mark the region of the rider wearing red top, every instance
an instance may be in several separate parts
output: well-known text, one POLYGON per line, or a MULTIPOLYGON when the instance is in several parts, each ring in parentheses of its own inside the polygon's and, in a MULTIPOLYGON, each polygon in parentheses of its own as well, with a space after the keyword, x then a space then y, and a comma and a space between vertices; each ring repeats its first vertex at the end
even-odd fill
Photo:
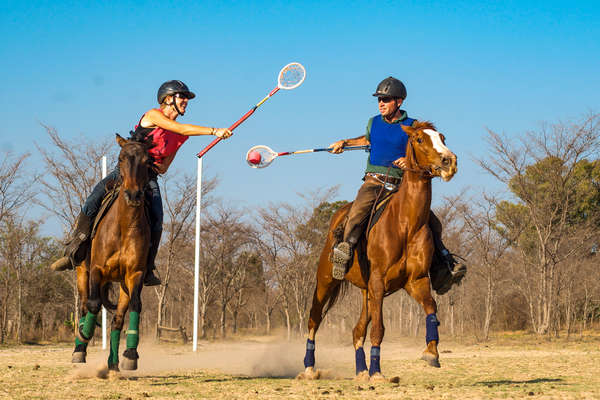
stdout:
MULTIPOLYGON (((153 273, 155 267, 154 263, 161 237, 163 216, 161 195, 157 181, 158 174, 164 174, 168 169, 181 145, 191 136, 204 135, 213 135, 225 139, 232 135, 227 128, 213 128, 189 124, 183 124, 176 121, 177 117, 184 114, 189 100, 194 98, 195 94, 181 81, 174 80, 163 83, 158 90, 157 98, 160 108, 150 110, 143 115, 132 134, 132 139, 142 141, 151 138, 153 146, 149 149, 149 153, 153 160, 151 177, 148 186, 152 194, 150 201, 151 221, 151 244, 144 284, 148 286, 157 285, 162 282, 153 273)), ((76 226, 65 249, 64 256, 52 264, 51 268, 56 271, 71 269, 82 262, 85 258, 89 249, 89 239, 93 222, 97 214, 106 191, 106 182, 119 180, 120 174, 118 166, 97 184, 83 206, 82 211, 78 217, 76 226)))

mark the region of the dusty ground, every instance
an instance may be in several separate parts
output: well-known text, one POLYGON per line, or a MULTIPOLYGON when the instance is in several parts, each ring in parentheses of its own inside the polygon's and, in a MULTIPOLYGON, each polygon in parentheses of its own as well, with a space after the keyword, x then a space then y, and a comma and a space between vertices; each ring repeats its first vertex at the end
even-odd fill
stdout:
POLYGON ((388 377, 399 376, 399 383, 370 384, 353 382, 354 353, 351 347, 317 342, 317 367, 325 372, 326 379, 315 381, 298 381, 292 378, 302 370, 303 342, 279 343, 263 339, 249 340, 241 342, 201 343, 197 354, 191 353, 191 346, 148 346, 142 341, 139 371, 107 374, 102 369, 108 355, 97 346, 89 349, 88 364, 75 366, 70 363, 71 347, 66 345, 36 345, 0 348, 0 398, 21 399, 72 399, 76 398, 109 399, 284 398, 405 398, 442 398, 453 399, 506 398, 600 398, 600 339, 540 341, 534 337, 510 335, 496 338, 487 344, 463 344, 444 342, 440 345, 442 369, 433 369, 418 359, 423 348, 421 342, 410 339, 386 340, 382 348, 382 371, 388 377))

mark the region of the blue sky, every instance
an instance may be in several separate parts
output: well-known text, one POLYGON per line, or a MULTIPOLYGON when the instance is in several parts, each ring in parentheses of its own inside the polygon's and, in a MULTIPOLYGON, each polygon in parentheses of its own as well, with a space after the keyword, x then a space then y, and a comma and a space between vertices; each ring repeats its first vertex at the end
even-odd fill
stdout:
MULTIPOLYGON (((434 183, 434 198, 459 192, 466 186, 482 189, 494 189, 493 180, 479 171, 472 157, 487 154, 484 138, 488 128, 514 137, 544 122, 565 121, 600 109, 600 3, 591 1, 566 2, 550 1, 376 1, 289 1, 217 2, 128 2, 4 1, 0 7, 0 73, 2 77, 0 149, 18 152, 33 151, 31 165, 41 165, 32 143, 47 144, 49 140, 39 122, 55 127, 63 137, 109 137, 115 132, 127 133, 146 110, 155 106, 156 89, 164 80, 181 79, 197 94, 181 122, 220 127, 228 127, 275 86, 277 71, 288 62, 299 61, 307 67, 306 83, 291 92, 279 92, 236 130, 235 135, 209 152, 204 159, 205 175, 219 175, 218 195, 233 206, 252 207, 272 201, 299 202, 297 193, 325 186, 340 185, 339 199, 352 199, 361 183, 366 154, 360 151, 336 156, 325 153, 285 157, 262 170, 249 169, 244 160, 247 149, 262 143, 280 152, 325 146, 338 139, 362 135, 369 117, 378 113, 372 93, 380 79, 392 75, 404 81, 409 91, 404 107, 413 118, 432 120, 447 137, 447 146, 458 155, 459 173, 450 183, 434 183)), ((192 138, 181 148, 172 168, 195 175, 196 153, 211 141, 209 137, 192 138)))

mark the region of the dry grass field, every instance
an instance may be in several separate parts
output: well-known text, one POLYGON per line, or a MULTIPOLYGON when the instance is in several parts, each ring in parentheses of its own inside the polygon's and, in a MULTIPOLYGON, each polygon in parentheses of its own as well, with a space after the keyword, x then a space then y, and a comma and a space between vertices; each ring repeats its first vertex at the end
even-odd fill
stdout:
POLYGON ((143 339, 140 349, 140 367, 138 371, 107 374, 103 367, 108 354, 98 346, 90 347, 88 354, 88 364, 73 366, 70 362, 71 347, 66 345, 29 345, 0 348, 0 398, 16 399, 169 399, 324 398, 387 398, 420 399, 545 398, 600 398, 600 339, 589 337, 548 341, 525 335, 502 335, 485 344, 472 344, 443 341, 440 345, 442 367, 434 370, 418 359, 424 343, 410 339, 388 339, 382 345, 382 371, 389 378, 398 376, 398 383, 369 384, 354 382, 354 354, 351 347, 317 342, 317 367, 323 371, 324 379, 316 381, 298 381, 293 378, 301 370, 304 344, 299 341, 289 344, 260 338, 214 343, 202 342, 197 353, 192 353, 191 346, 166 345, 150 346, 143 339))

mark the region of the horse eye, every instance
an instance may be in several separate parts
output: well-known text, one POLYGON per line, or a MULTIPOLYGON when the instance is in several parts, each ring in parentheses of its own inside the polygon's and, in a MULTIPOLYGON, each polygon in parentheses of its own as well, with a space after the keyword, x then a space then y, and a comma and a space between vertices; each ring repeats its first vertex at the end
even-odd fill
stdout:
POLYGON ((417 143, 421 144, 422 142, 422 138, 419 137, 416 139, 417 143))

